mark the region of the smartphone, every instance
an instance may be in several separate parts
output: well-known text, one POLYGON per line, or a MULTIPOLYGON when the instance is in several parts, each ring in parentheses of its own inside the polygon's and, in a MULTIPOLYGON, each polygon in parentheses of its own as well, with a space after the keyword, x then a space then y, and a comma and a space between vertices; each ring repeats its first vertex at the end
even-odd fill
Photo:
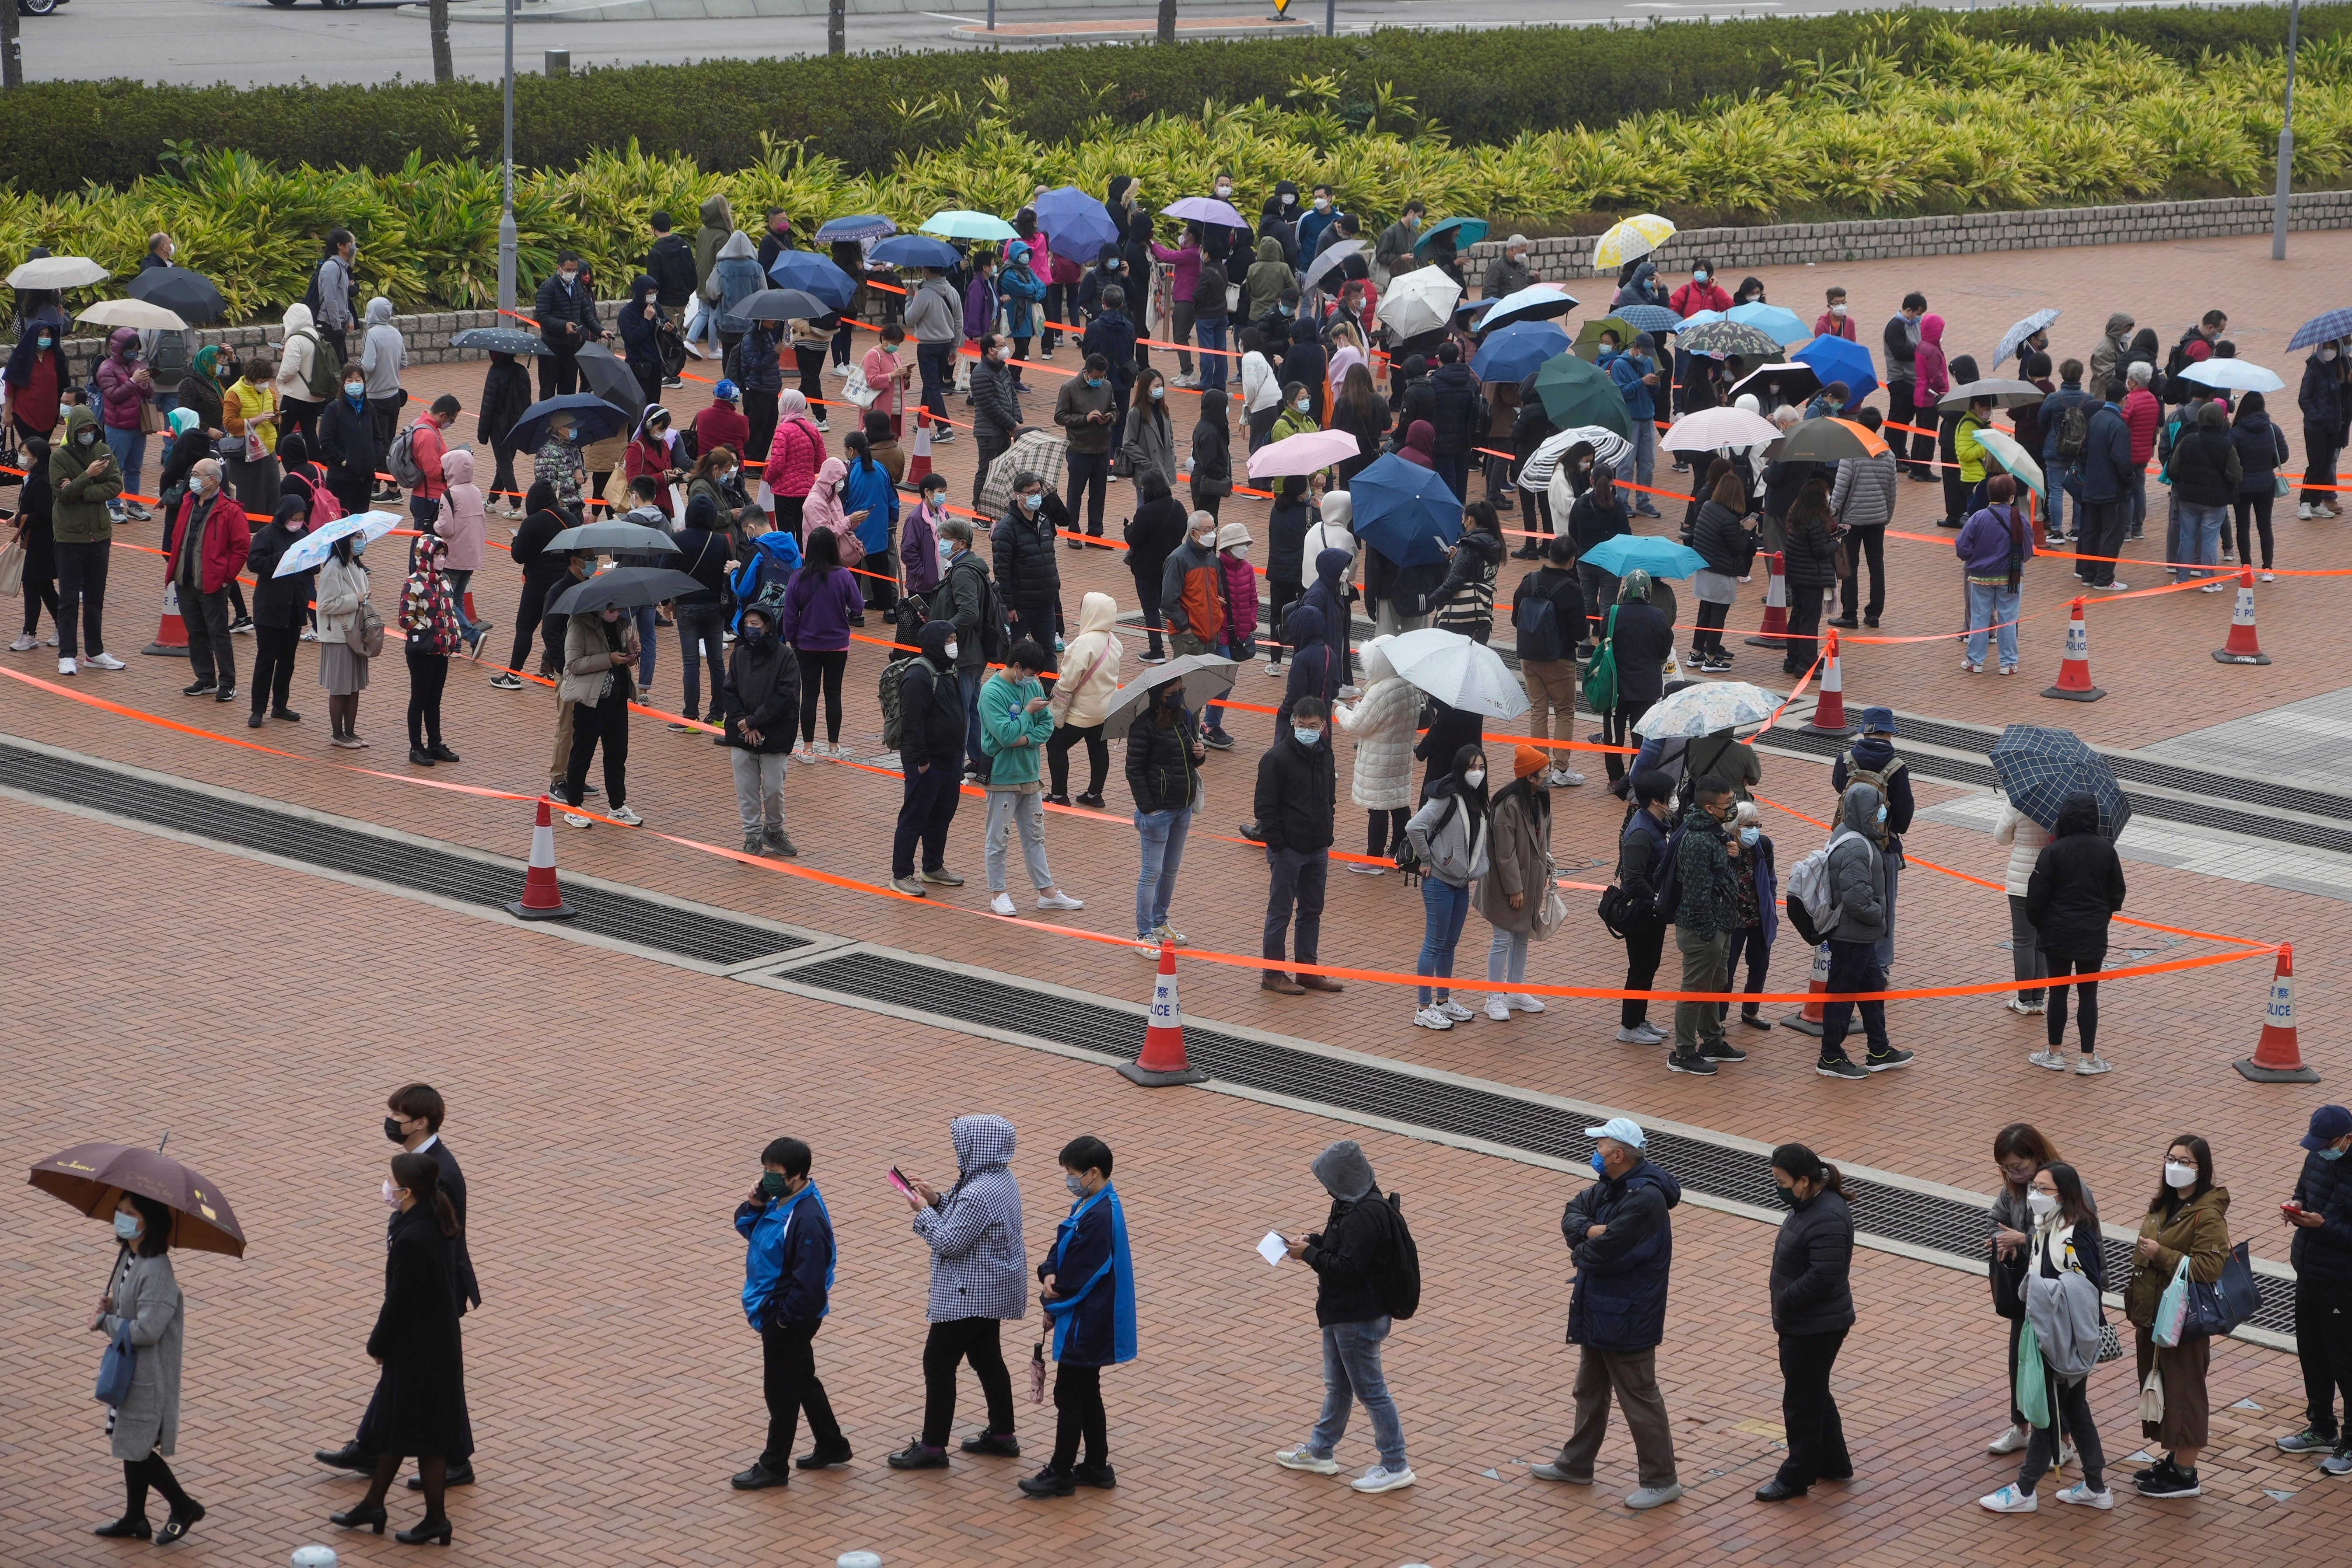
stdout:
POLYGON ((2281 1212, 2289 1215, 2294 1215, 2302 1212, 2302 1205, 2297 1202, 2291 1200, 2280 1204, 2281 1212))
POLYGON ((914 1196, 911 1184, 894 1164, 889 1170, 887 1178, 891 1184, 905 1195, 914 1196))

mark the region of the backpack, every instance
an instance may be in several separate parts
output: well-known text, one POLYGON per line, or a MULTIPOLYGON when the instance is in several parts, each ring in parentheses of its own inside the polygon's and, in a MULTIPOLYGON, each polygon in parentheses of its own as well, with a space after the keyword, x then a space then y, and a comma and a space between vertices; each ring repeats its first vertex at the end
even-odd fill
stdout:
POLYGON ((1391 1319, 1409 1321, 1417 1311, 1423 1289, 1417 1247, 1401 1211, 1401 1199, 1393 1192, 1380 1199, 1388 1211, 1391 1230, 1386 1244, 1375 1257, 1370 1283, 1391 1319))
POLYGON ((413 489, 425 483, 426 477, 415 454, 414 440, 417 428, 424 421, 420 420, 403 430, 395 437, 387 452, 387 469, 401 488, 413 489))
POLYGON ((2167 381, 2178 376, 2192 363, 2187 353, 2189 343, 2201 338, 2201 331, 2193 325, 2171 349, 2162 368, 2167 381))
POLYGON ((311 495, 309 515, 309 527, 315 529, 345 515, 341 503, 330 489, 325 479, 323 466, 311 462, 303 476, 310 484, 311 495))
POLYGON ((299 331, 295 335, 308 338, 313 346, 310 369, 308 375, 306 390, 311 401, 322 403, 331 401, 337 395, 342 378, 342 363, 333 347, 314 331, 299 331))
POLYGON ((780 626, 785 597, 793 572, 793 567, 761 551, 738 569, 730 581, 730 586, 738 602, 736 624, 740 628, 741 614, 756 607, 767 617, 772 626, 780 626))
POLYGON ((2091 406, 2087 402, 2079 402, 2067 406, 2061 415, 2055 431, 2054 452, 2059 458, 2071 462, 2080 460, 2087 447, 2087 433, 2091 406))
POLYGON ((1811 946, 1820 947, 1842 921, 1842 912, 1830 881, 1828 864, 1831 852, 1845 836, 1861 837, 1848 827, 1834 834, 1825 845, 1800 860, 1791 869, 1782 887, 1786 910, 1799 935, 1811 946))
MULTIPOLYGON (((1860 767, 1850 750, 1843 756, 1848 769, 1847 788, 1857 783, 1869 784, 1878 792, 1882 804, 1891 805, 1891 779, 1906 765, 1899 757, 1892 758, 1888 766, 1882 771, 1860 767)), ((1891 835, 1886 826, 1882 823, 1877 826, 1875 835, 1878 847, 1883 849, 1887 847, 1891 835)), ((2012 567, 2015 563, 2015 542, 2012 538, 2012 567)))
POLYGON ((155 348, 147 359, 151 376, 159 385, 176 382, 187 373, 192 362, 189 347, 189 334, 182 331, 165 331, 155 333, 155 348))
POLYGON ((1524 594, 1512 610, 1512 624, 1517 635, 1517 647, 1521 661, 1556 661, 1562 657, 1563 642, 1557 606, 1549 595, 1538 590, 1524 594))
MULTIPOLYGON (((983 572, 979 575, 982 593, 978 630, 983 658, 992 662, 1000 662, 1010 642, 1001 595, 992 575, 983 572)), ((933 595, 930 618, 953 620, 956 610, 951 581, 956 569, 953 565, 933 595)))
POLYGON ((1612 604, 1608 612, 1601 646, 1589 664, 1582 689, 1585 708, 1598 715, 1607 716, 1615 712, 1618 697, 1618 675, 1613 652, 1613 630, 1618 607, 1612 604))
POLYGON ((879 679, 879 700, 883 719, 883 737, 886 749, 894 752, 899 749, 903 737, 903 681, 905 674, 917 660, 915 656, 893 658, 885 666, 879 679))
POLYGON ((1672 922, 1678 913, 1679 889, 1679 852, 1687 824, 1679 822, 1666 838, 1659 871, 1653 880, 1654 894, 1654 909, 1657 916, 1672 922))

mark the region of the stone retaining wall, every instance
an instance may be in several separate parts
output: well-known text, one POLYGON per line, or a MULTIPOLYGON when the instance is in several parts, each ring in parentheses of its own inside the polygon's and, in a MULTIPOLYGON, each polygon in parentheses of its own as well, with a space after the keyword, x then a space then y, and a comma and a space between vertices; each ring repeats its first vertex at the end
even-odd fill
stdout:
MULTIPOLYGON (((450 348, 450 338, 465 330, 517 324, 491 309, 394 316, 394 322, 404 338, 409 363, 418 365, 485 361, 488 356, 477 351, 450 348)), ((240 357, 264 347, 274 363, 284 336, 283 325, 271 325, 204 329, 196 333, 200 347, 224 343, 236 351, 240 357)), ((78 381, 87 381, 111 330, 75 323, 76 333, 66 341, 68 361, 78 381)), ((608 346, 620 350, 614 324, 623 300, 600 302, 600 319, 606 324, 608 346)), ((363 327, 353 327, 346 335, 354 358, 363 339, 363 327)))

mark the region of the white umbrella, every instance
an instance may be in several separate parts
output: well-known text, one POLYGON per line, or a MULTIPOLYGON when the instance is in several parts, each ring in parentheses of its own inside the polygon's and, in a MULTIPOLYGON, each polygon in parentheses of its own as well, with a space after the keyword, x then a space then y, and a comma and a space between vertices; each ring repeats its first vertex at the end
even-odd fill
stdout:
POLYGON ((1769 719, 1785 701, 1778 694, 1746 682, 1727 681, 1684 687, 1652 706, 1633 727, 1635 733, 1644 738, 1696 738, 1769 719))
POLYGON ((1979 443, 2001 469, 2022 483, 2037 496, 2047 499, 2044 476, 2038 463, 2010 433, 1988 427, 1977 433, 1979 443))
POLYGON ((1318 288, 1322 279, 1343 263, 1348 257, 1367 255, 1368 245, 1361 238, 1335 242, 1321 251, 1306 269, 1301 288, 1310 290, 1318 288))
POLYGON ((99 302, 78 313, 75 320, 94 324, 158 330, 185 330, 188 324, 183 318, 169 310, 142 300, 124 299, 99 302))
POLYGON ((1723 447, 1746 447, 1769 442, 1781 433, 1770 421, 1738 406, 1719 405, 1684 415, 1660 438, 1658 444, 1673 451, 1710 451, 1723 447))
POLYGON ((1530 704, 1523 688, 1495 650, 1459 633, 1429 626, 1395 637, 1385 646, 1391 668, 1408 683, 1455 709, 1506 721, 1526 712, 1530 704))
POLYGON ((1562 429, 1541 443, 1522 465, 1518 485, 1528 490, 1544 490, 1551 482, 1559 461, 1570 447, 1581 442, 1592 446, 1595 462, 1621 468, 1632 449, 1626 438, 1606 426, 1587 426, 1562 429))
POLYGON ((85 286, 101 281, 110 277, 110 272, 99 263, 85 258, 68 256, 53 257, 27 260, 11 271, 5 280, 9 288, 22 289, 58 289, 85 286))
POLYGON ((2267 394, 2284 389, 2285 384, 2277 374, 2268 369, 2242 359, 2216 357, 2196 362, 2179 373, 2179 378, 2214 387, 2267 394))
POLYGON ((1445 326, 1464 290, 1438 268, 1422 268, 1395 279, 1387 293, 1381 298, 1375 317, 1389 326, 1399 339, 1407 339, 1445 326))
POLYGON ((336 518, 304 535, 284 552, 273 575, 280 578, 321 566, 327 559, 333 542, 347 535, 361 534, 362 542, 373 542, 410 520, 399 514, 380 510, 336 518))
POLYGON ((1219 655, 1182 655, 1159 667, 1150 668, 1116 691, 1108 701, 1102 723, 1105 740, 1122 740, 1154 699, 1150 694, 1171 681, 1182 682, 1185 706, 1196 712, 1233 684, 1233 674, 1239 667, 1236 660, 1219 655))

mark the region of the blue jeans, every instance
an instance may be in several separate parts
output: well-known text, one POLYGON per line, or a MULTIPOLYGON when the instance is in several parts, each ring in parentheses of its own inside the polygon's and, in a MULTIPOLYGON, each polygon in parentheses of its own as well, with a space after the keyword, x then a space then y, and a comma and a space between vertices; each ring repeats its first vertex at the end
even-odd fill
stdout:
POLYGON ((1370 1419, 1381 1465, 1393 1471, 1407 1468, 1405 1446, 1394 1402, 1387 1389, 1381 1362, 1381 1345, 1391 1329, 1391 1320, 1384 1316, 1369 1321, 1327 1325, 1322 1330, 1323 1367, 1326 1393, 1320 1416, 1305 1447, 1318 1458, 1330 1458, 1346 1429, 1354 1400, 1361 1400, 1370 1419))
POLYGON ((1988 629, 1997 626, 2000 663, 2004 667, 2014 667, 2019 661, 2016 621, 2020 608, 2021 590, 2002 584, 1967 581, 1966 589, 1969 629, 1964 654, 1969 663, 1982 663, 1988 647, 1988 629))
POLYGON ((970 670, 959 670, 958 675, 967 721, 967 771, 976 772, 984 778, 990 773, 992 764, 983 749, 976 700, 989 671, 982 668, 970 670))
MULTIPOLYGON (((2179 502, 2179 547, 2182 552, 2173 558, 2181 561, 2194 561, 2208 566, 2218 566, 2222 540, 2231 521, 2231 509, 2226 506, 2208 506, 2184 501, 2179 502)), ((2181 578, 2199 575, 2211 576, 2216 574, 2180 574, 2181 578)))
POLYGON ((946 389, 954 381, 957 342, 918 342, 918 363, 920 374, 922 404, 929 409, 935 420, 946 419, 946 389))
POLYGON ((1213 319, 1195 318, 1194 328, 1198 345, 1202 352, 1200 362, 1200 385, 1202 392, 1223 391, 1227 384, 1227 360, 1218 351, 1227 348, 1229 317, 1221 314, 1213 319))
POLYGON ((1136 813, 1132 818, 1140 840, 1141 859, 1136 890, 1137 935, 1147 940, 1157 927, 1165 924, 1192 814, 1192 810, 1136 813))
POLYGON ((641 701, 653 686, 658 641, 656 635, 656 608, 649 605, 635 609, 633 614, 639 638, 641 655, 637 669, 639 697, 641 701))
MULTIPOLYGON (((1654 481, 1657 435, 1654 425, 1648 417, 1633 417, 1630 420, 1633 426, 1632 441, 1636 480, 1642 485, 1649 487, 1654 481)), ((1633 496, 1633 510, 1657 515, 1655 497, 1638 491, 1633 496)))
MULTIPOLYGON (((1422 889, 1425 913, 1424 939, 1416 964, 1417 974, 1448 979, 1452 978, 1454 953, 1468 911, 1470 897, 1469 886, 1451 884, 1432 874, 1424 879, 1422 889)), ((1419 1004, 1423 1009, 1433 1005, 1433 990, 1428 985, 1418 988, 1419 1004)), ((1434 991, 1437 1001, 1450 998, 1450 988, 1440 986, 1434 991)))
POLYGON ((104 437, 121 478, 123 495, 126 499, 141 489, 146 438, 143 433, 136 429, 121 429, 104 426, 104 437))
MULTIPOLYGON (((2079 471, 2079 465, 2053 461, 2044 475, 2047 496, 2045 534, 2052 537, 2062 537, 2065 531, 2063 525, 2065 505, 2069 498, 2066 488, 2079 471)), ((2078 524, 2083 503, 2076 500, 2075 508, 2078 524)))

